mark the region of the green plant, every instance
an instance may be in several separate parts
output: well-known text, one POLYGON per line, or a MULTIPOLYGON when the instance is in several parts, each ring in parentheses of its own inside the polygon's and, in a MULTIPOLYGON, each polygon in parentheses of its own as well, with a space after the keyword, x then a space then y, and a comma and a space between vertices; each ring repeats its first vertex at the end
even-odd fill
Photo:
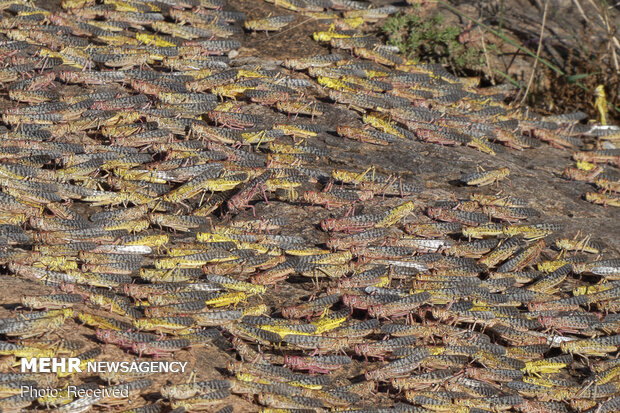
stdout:
POLYGON ((414 12, 396 15, 386 20, 381 30, 387 37, 388 43, 397 47, 409 58, 415 58, 448 65, 456 72, 462 72, 466 69, 478 69, 483 62, 483 54, 478 48, 467 46, 458 40, 462 32, 462 28, 450 25, 445 25, 443 16, 439 14, 428 17, 422 17, 414 12))

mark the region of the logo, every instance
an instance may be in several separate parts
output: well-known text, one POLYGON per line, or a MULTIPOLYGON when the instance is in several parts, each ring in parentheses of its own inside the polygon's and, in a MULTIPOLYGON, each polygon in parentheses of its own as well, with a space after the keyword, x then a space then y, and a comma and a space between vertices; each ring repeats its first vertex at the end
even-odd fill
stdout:
POLYGON ((117 372, 122 373, 184 373, 188 362, 170 361, 122 361, 118 362, 112 361, 90 361, 85 363, 78 357, 60 358, 43 357, 41 358, 21 358, 21 373, 80 373, 84 371, 91 373, 117 372))

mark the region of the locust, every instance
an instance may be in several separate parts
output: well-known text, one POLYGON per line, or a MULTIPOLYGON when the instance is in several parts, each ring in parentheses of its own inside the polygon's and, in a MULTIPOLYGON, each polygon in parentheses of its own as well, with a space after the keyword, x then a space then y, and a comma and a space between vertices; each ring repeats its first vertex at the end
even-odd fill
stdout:
POLYGON ((278 31, 285 27, 295 20, 295 16, 289 15, 287 16, 277 16, 251 20, 246 20, 244 23, 244 27, 249 30, 254 31, 278 31))
POLYGON ((66 308, 82 302, 82 296, 78 294, 56 294, 58 295, 38 296, 23 296, 21 300, 24 306, 34 309, 57 309, 66 308))
POLYGON ((394 378, 401 377, 414 370, 419 364, 422 361, 429 356, 429 351, 423 348, 419 348, 411 354, 403 358, 393 361, 382 367, 367 372, 366 377, 371 380, 388 381, 394 378))
POLYGON ((267 203, 267 199, 263 185, 270 179, 271 173, 268 171, 262 174, 248 183, 246 187, 238 192, 226 202, 230 212, 234 213, 247 206, 251 208, 254 216, 256 216, 255 211, 253 206, 249 205, 249 202, 259 189, 263 191, 263 195, 267 203))
POLYGON ((226 380, 211 380, 209 381, 203 381, 190 383, 167 385, 161 388, 161 395, 169 399, 182 400, 188 399, 211 391, 216 391, 231 388, 231 383, 226 380))
POLYGON ((620 336, 617 335, 613 336, 608 336, 597 338, 562 342, 560 346, 563 351, 573 354, 579 354, 585 356, 602 356, 607 353, 616 351, 620 342, 620 336))
POLYGON ((289 115, 293 114, 297 116, 300 115, 305 115, 309 116, 313 119, 324 114, 324 110, 318 102, 306 101, 278 100, 275 104, 276 109, 281 112, 285 113, 289 115))
POLYGON ((329 66, 334 63, 343 60, 343 56, 336 54, 329 55, 319 55, 307 58, 295 59, 287 59, 283 62, 283 66, 290 69, 297 70, 303 70, 307 69, 311 67, 322 67, 329 66))
POLYGON ((493 183, 498 182, 503 179, 510 175, 510 171, 508 168, 500 168, 500 169, 483 172, 476 172, 469 174, 463 175, 460 179, 460 181, 468 185, 482 186, 489 185, 493 183))
POLYGON ((605 206, 613 206, 617 207, 620 206, 620 199, 612 196, 600 193, 592 192, 588 192, 584 194, 584 198, 589 202, 605 206))

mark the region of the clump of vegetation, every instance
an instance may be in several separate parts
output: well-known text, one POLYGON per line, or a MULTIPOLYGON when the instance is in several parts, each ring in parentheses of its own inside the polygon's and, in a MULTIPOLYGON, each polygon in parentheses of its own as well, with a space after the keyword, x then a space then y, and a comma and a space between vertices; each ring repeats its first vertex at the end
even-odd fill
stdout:
POLYGON ((478 70, 483 62, 483 54, 481 50, 462 43, 459 38, 463 31, 460 27, 444 24, 444 17, 440 14, 422 17, 414 12, 405 14, 399 14, 387 19, 381 30, 387 37, 388 43, 398 47, 402 53, 408 57, 447 65, 451 67, 455 73, 462 73, 468 70, 478 70))

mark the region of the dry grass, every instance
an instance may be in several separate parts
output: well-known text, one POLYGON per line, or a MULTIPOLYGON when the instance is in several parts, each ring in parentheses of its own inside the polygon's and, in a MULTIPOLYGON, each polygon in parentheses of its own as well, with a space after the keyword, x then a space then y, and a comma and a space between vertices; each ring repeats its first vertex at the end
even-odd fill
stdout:
POLYGON ((616 124, 620 124, 620 101, 618 94, 620 83, 620 41, 619 28, 616 23, 620 18, 620 11, 606 0, 570 0, 583 20, 581 31, 578 24, 570 28, 575 33, 572 39, 563 39, 566 43, 565 50, 561 50, 562 64, 558 63, 557 55, 551 54, 547 47, 543 47, 543 40, 554 36, 553 30, 544 24, 555 17, 551 15, 546 16, 550 0, 540 0, 536 2, 539 12, 536 34, 536 46, 531 44, 533 33, 528 36, 525 30, 521 33, 514 33, 503 27, 504 19, 503 10, 510 0, 499 0, 494 10, 500 12, 499 18, 491 24, 483 24, 483 18, 474 18, 453 5, 455 1, 437 0, 444 11, 451 11, 466 23, 470 22, 478 26, 483 34, 485 64, 482 73, 490 84, 509 82, 520 89, 519 94, 523 102, 535 107, 541 112, 554 113, 565 113, 570 111, 579 110, 586 112, 591 120, 597 120, 599 116, 594 107, 594 89, 601 84, 605 86, 609 110, 609 119, 616 124), (515 78, 514 73, 510 74, 511 65, 502 67, 497 62, 502 60, 500 54, 518 56, 526 60, 529 66, 525 76, 521 79, 515 78))

